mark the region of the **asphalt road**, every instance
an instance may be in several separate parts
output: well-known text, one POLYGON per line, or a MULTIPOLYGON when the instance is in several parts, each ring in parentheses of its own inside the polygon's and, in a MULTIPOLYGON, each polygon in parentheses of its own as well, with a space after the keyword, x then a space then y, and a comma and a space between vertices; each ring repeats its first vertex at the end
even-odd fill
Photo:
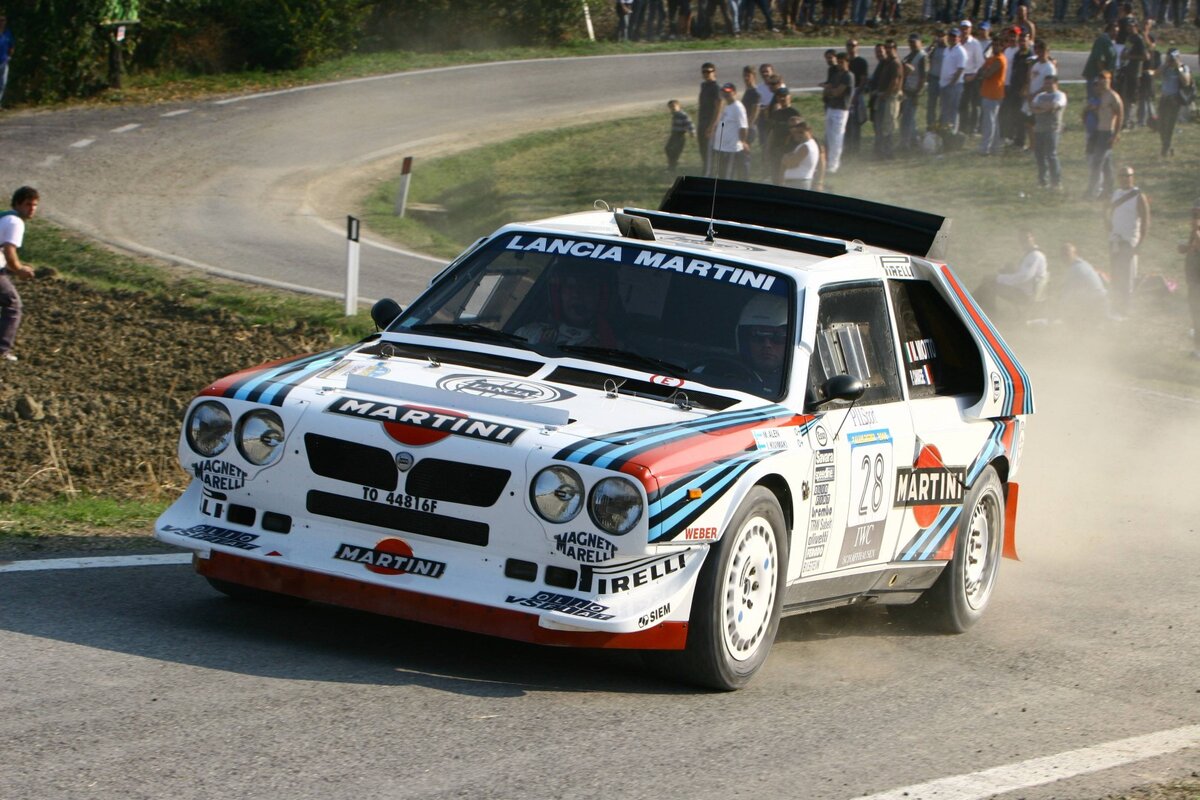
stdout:
MULTIPOLYGON (((774 50, 693 52, 516 62, 430 70, 225 100, 150 107, 91 109, 7 116, 0 123, 0 172, 13 187, 26 182, 40 188, 45 216, 114 244, 181 263, 277 283, 342 293, 346 260, 345 221, 364 186, 381 177, 395 178, 403 156, 425 157, 530 130, 605 118, 632 109, 659 108, 672 96, 694 102, 703 60, 716 62, 719 79, 739 83, 742 64, 771 61, 793 89, 814 88, 824 77, 823 48, 789 48, 774 50)), ((360 294, 368 299, 388 295, 407 303, 438 270, 442 262, 368 244, 363 249, 360 294)), ((1060 71, 1066 78, 1079 75, 1084 53, 1060 53, 1060 71)))
MULTIPOLYGON (((1194 458, 1180 445, 1200 436, 1196 402, 1132 389, 1057 344, 1031 341, 1017 347, 1047 360, 1030 364, 1040 406, 1027 435, 1019 537, 1023 562, 1005 562, 988 617, 964 637, 921 636, 894 626, 882 609, 840 610, 786 620, 769 662, 748 689, 734 694, 697 693, 646 674, 634 655, 545 649, 327 608, 281 609, 241 605, 214 593, 185 566, 0 573, 0 798, 419 797, 782 797, 845 800, 999 767, 1030 771, 1029 760, 1200 724, 1200 594, 1194 458)), ((689 55, 489 66, 192 107, 191 113, 166 117, 174 108, 96 110, 21 116, 0 124, 0 163, 12 182, 39 185, 47 209, 97 235, 234 272, 336 290, 344 247, 323 204, 346 194, 344 165, 390 149, 397 154, 460 144, 471 119, 486 119, 492 133, 570 117, 607 103, 648 103, 690 91, 703 53, 689 55)), ((1011 793, 1012 798, 1093 798, 1140 783, 1185 776, 1200 765, 1200 748, 1193 747, 1011 793)), ((410 293, 436 266, 382 250, 364 252, 364 295, 410 293)), ((793 49, 751 57, 776 61, 793 86, 816 80, 796 65, 820 57, 793 49)), ((726 53, 714 59, 729 76, 744 57, 726 53)), ((976 795, 918 791, 909 797, 983 797, 976 795)))

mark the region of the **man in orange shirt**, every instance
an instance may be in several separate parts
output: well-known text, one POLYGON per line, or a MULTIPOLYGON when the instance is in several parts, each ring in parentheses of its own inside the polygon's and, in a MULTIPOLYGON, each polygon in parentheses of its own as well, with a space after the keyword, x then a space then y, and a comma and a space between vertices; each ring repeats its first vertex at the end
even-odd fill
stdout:
POLYGON ((1007 65, 1004 49, 995 37, 988 57, 979 72, 981 100, 981 119, 982 141, 980 147, 980 153, 985 156, 997 154, 1001 151, 1002 139, 999 128, 999 110, 1005 96, 1005 87, 1004 82, 1007 65))

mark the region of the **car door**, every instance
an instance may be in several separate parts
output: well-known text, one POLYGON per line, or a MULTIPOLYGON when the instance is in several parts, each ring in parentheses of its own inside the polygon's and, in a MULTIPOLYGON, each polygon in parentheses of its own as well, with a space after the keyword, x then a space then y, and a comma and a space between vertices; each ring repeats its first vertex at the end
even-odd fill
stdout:
POLYGON ((828 285, 820 290, 814 351, 810 363, 808 407, 820 417, 809 431, 809 441, 815 457, 811 482, 812 500, 808 533, 800 577, 855 569, 891 559, 903 511, 893 506, 897 465, 911 463, 914 446, 912 419, 904 399, 897 362, 894 331, 883 281, 828 285), (823 388, 831 376, 847 373, 860 379, 867 388, 856 402, 828 401, 823 388))

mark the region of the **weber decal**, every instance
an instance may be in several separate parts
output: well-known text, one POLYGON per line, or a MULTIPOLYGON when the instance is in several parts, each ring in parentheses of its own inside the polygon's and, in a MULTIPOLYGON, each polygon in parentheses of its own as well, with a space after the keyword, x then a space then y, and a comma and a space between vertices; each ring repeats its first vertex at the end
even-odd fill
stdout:
POLYGON ((375 574, 393 575, 408 574, 436 579, 442 578, 447 565, 443 562, 415 556, 410 546, 401 539, 384 539, 373 548, 357 546, 344 543, 340 544, 334 555, 335 559, 361 564, 375 574))
POLYGON ((587 532, 565 532, 554 536, 556 551, 581 563, 602 563, 613 559, 618 551, 616 545, 598 534, 587 532))
POLYGON ((602 620, 612 619, 614 615, 603 613, 610 608, 583 598, 545 591, 541 591, 530 597, 521 597, 510 595, 506 598, 507 603, 545 611, 555 611, 578 617, 602 620))
POLYGON ((350 397, 338 398, 327 408, 327 412, 376 421, 382 423, 388 435, 399 442, 413 446, 430 444, 451 435, 511 445, 526 429, 502 423, 485 421, 446 410, 380 402, 350 397))
POLYGON ((719 531, 717 527, 686 527, 679 539, 687 541, 715 541, 719 536, 719 531))
POLYGON ((252 550, 259 549, 259 545, 251 544, 259 538, 256 534, 248 533, 210 525, 202 524, 189 527, 185 529, 170 525, 165 525, 162 531, 214 544, 244 550, 252 550))
POLYGON ((228 491, 243 488, 248 473, 236 465, 222 460, 211 459, 190 464, 190 468, 195 478, 208 488, 220 491, 228 491))

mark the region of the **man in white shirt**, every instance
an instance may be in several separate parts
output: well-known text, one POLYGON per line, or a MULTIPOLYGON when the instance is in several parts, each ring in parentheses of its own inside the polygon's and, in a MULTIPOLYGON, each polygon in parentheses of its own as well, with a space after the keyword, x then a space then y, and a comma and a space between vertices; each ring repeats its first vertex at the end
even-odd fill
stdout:
POLYGON ((941 103, 941 126, 945 132, 957 133, 959 128, 959 109, 963 88, 962 82, 967 60, 967 53, 959 42, 960 31, 955 28, 947 32, 947 47, 943 58, 939 80, 939 99, 941 103))
POLYGON ((725 105, 717 125, 712 144, 714 159, 713 176, 723 179, 732 179, 740 175, 740 168, 744 162, 741 154, 748 149, 749 124, 744 106, 737 99, 737 90, 735 84, 727 83, 722 86, 721 96, 725 105))
POLYGON ((3 265, 0 269, 0 362, 16 362, 17 358, 12 351, 22 314, 21 299, 11 278, 15 276, 33 278, 34 270, 21 262, 17 251, 22 246, 26 220, 34 218, 40 201, 38 190, 22 185, 12 196, 12 210, 0 215, 0 250, 3 254, 3 265))
POLYGON ((1106 224, 1110 233, 1110 255, 1111 285, 1113 312, 1119 315, 1127 315, 1130 310, 1130 303, 1137 276, 1137 251, 1150 228, 1150 206, 1148 198, 1135 184, 1135 174, 1132 166, 1125 166, 1118 172, 1118 187, 1113 193, 1106 210, 1106 224))
POLYGON ((965 134, 973 135, 978 124, 981 101, 980 94, 980 86, 978 74, 985 61, 983 44, 972 35, 972 22, 965 19, 960 24, 961 33, 960 44, 966 53, 966 62, 964 68, 962 96, 960 106, 960 128, 965 134))
POLYGON ((819 145, 813 137, 810 125, 799 118, 794 118, 788 122, 791 149, 782 156, 783 175, 783 185, 792 188, 811 189, 813 181, 820 159, 819 145))
POLYGON ((1059 317, 1078 326, 1094 325, 1098 321, 1106 319, 1108 315, 1108 292, 1100 275, 1090 263, 1081 258, 1074 243, 1065 242, 1062 249, 1063 262, 1066 266, 1057 295, 1059 317))
POLYGON ((1047 263, 1044 253, 1038 248, 1032 231, 1023 230, 1018 233, 1018 238, 1025 252, 1019 264, 1012 270, 999 272, 980 286, 973 294, 983 309, 992 315, 1001 310, 1001 298, 1027 316, 1035 303, 1044 299, 1046 286, 1048 282, 1047 263))

